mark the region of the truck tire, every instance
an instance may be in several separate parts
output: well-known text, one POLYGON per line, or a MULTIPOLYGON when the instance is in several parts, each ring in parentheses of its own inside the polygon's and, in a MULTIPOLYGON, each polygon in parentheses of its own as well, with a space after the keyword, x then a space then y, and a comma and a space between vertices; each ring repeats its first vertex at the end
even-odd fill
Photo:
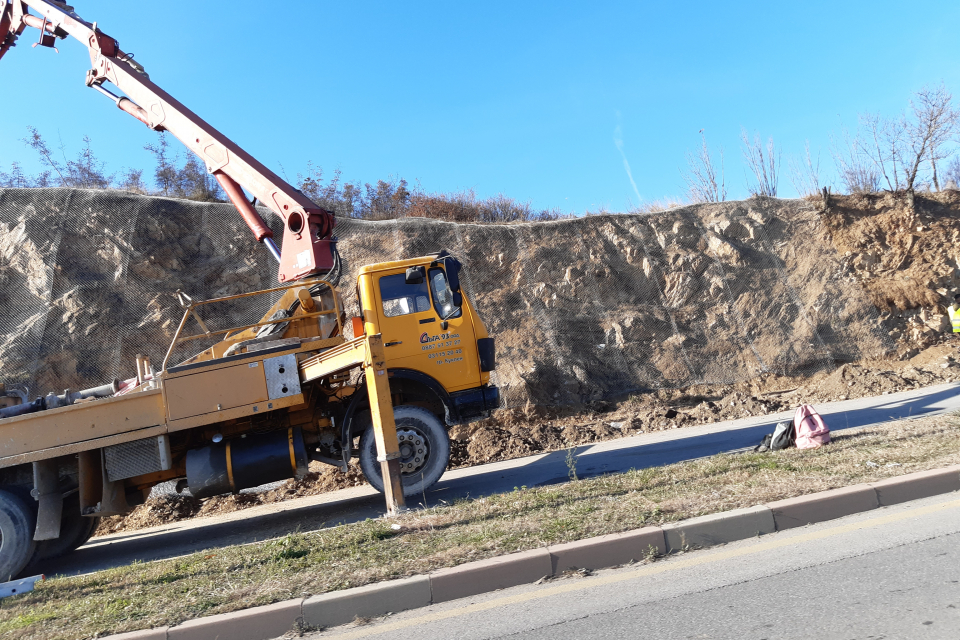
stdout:
POLYGON ((79 493, 75 493, 64 500, 60 538, 38 542, 33 562, 37 562, 61 556, 76 550, 92 537, 100 522, 100 518, 80 515, 79 493))
POLYGON ((6 581, 14 579, 33 557, 35 549, 35 543, 33 537, 35 522, 35 516, 33 511, 25 501, 10 491, 0 489, 0 581, 6 581))
MULTIPOLYGON (((401 449, 401 459, 403 490, 404 496, 420 496, 440 479, 449 462, 450 450, 449 435, 440 420, 425 408, 405 405, 394 408, 394 417, 401 449)), ((369 483, 380 492, 384 491, 380 464, 377 460, 376 442, 372 423, 368 423, 361 437, 359 458, 362 472, 369 483)))

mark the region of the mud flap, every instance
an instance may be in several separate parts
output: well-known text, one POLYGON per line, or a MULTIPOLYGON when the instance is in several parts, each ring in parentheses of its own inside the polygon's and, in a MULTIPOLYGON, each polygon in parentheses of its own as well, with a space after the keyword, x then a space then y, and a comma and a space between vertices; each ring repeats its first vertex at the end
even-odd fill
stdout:
POLYGON ((33 462, 34 490, 34 496, 39 502, 35 531, 33 539, 37 541, 57 539, 60 534, 63 506, 62 494, 59 487, 59 468, 56 459, 48 459, 40 461, 33 462))

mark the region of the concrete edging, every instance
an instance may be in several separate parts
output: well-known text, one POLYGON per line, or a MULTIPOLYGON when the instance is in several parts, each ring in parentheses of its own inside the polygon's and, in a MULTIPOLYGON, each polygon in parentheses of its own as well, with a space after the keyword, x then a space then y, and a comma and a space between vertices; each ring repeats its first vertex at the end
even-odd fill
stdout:
POLYGON ((662 526, 668 552, 679 551, 687 547, 707 547, 775 532, 776 528, 773 512, 767 506, 759 505, 753 507, 737 509, 694 518, 662 526))
POLYGON ((532 583, 546 576, 559 575, 569 569, 602 569, 641 560, 655 550, 659 555, 689 547, 707 547, 833 519, 899 503, 960 490, 960 464, 946 468, 914 473, 866 484, 859 484, 742 509, 717 513, 673 523, 591 538, 467 563, 418 576, 389 581, 192 620, 173 627, 163 627, 109 636, 103 640, 204 640, 217 637, 239 640, 268 640, 282 635, 298 626, 327 627, 348 623, 358 617, 373 617, 480 594, 512 586, 532 583))

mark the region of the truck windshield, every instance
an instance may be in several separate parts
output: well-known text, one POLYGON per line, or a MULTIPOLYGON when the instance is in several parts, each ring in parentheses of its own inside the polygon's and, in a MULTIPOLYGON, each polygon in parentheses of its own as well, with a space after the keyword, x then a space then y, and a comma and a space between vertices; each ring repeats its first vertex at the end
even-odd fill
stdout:
POLYGON ((438 268, 434 268, 429 270, 429 280, 436 310, 442 319, 460 317, 462 310, 454 307, 453 298, 453 294, 449 286, 446 275, 443 269, 438 268))
POLYGON ((380 278, 379 284, 384 313, 385 317, 394 317, 430 310, 430 302, 427 283, 407 284, 403 273, 380 278))

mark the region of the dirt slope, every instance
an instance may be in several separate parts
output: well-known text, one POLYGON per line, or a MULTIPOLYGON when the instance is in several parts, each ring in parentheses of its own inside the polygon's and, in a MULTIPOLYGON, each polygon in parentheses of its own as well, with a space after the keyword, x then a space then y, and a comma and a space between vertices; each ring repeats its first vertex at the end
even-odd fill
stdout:
MULTIPOLYGON (((351 284, 360 265, 448 249, 462 257, 468 268, 465 286, 498 345, 497 379, 509 406, 491 419, 452 430, 454 466, 499 460, 631 434, 780 410, 806 402, 874 394, 955 379, 954 346, 945 343, 943 309, 960 285, 960 194, 950 191, 935 195, 831 197, 829 202, 761 199, 688 207, 652 215, 612 215, 537 224, 483 226, 414 219, 380 222, 341 220, 337 228, 346 267, 342 290, 352 305, 351 284)), ((31 394, 88 386, 132 374, 135 353, 161 358, 179 317, 173 293, 178 289, 205 298, 272 286, 275 270, 230 207, 97 191, 6 189, 0 197, 0 381, 31 387, 31 394)), ((103 530, 138 526, 328 490, 363 481, 355 472, 344 478, 319 470, 308 478, 257 496, 229 496, 200 503, 186 499, 152 501, 123 522, 106 522, 103 530)), ((260 306, 225 310, 209 322, 238 323, 259 314, 260 306)))
MULTIPOLYGON (((419 255, 446 248, 462 257, 467 266, 466 287, 498 345, 498 383, 509 406, 581 404, 644 390, 740 382, 764 373, 807 373, 832 367, 834 362, 880 356, 894 349, 868 291, 855 280, 844 277, 844 258, 831 244, 817 207, 805 201, 755 200, 692 206, 653 215, 613 215, 521 225, 470 225, 418 219, 378 222, 340 220, 337 229, 346 270, 342 291, 353 309, 352 283, 360 265, 419 255)), ((132 375, 134 355, 144 352, 159 362, 180 317, 173 293, 180 288, 198 299, 268 287, 273 281, 274 267, 228 205, 203 204, 101 191, 0 189, 0 277, 7 300, 0 310, 0 380, 31 387, 31 394, 87 386, 132 375)), ((209 324, 223 327, 254 318, 266 305, 252 304, 205 316, 209 324)))

